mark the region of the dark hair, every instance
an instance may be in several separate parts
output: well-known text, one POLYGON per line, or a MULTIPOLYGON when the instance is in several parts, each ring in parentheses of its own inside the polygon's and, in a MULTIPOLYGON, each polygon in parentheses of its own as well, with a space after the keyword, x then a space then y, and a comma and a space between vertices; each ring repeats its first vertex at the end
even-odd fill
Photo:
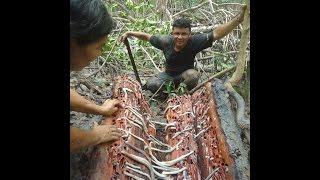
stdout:
POLYGON ((105 6, 101 0, 70 0, 70 38, 75 40, 81 45, 86 45, 93 42, 98 40, 104 36, 108 35, 116 25, 108 12, 105 6))
POLYGON ((191 30, 191 21, 188 19, 183 17, 175 20, 174 21, 172 27, 172 28, 176 27, 181 28, 189 28, 190 32, 191 30))

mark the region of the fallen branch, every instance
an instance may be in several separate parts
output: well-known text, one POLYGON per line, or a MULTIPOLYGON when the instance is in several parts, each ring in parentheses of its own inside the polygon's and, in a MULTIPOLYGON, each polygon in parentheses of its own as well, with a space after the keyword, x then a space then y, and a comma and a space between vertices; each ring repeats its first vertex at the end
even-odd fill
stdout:
POLYGON ((235 3, 222 3, 220 4, 212 2, 212 4, 216 6, 217 7, 226 6, 231 5, 242 6, 245 4, 235 3))
POLYGON ((148 102, 155 96, 165 83, 166 82, 163 82, 156 92, 149 98, 148 102))
POLYGON ((221 71, 218 73, 212 76, 207 80, 197 86, 188 92, 188 94, 192 94, 197 90, 206 84, 206 83, 211 81, 212 79, 220 77, 224 74, 234 69, 236 66, 232 66, 232 67, 226 69, 222 71, 221 71))
MULTIPOLYGON (((206 72, 211 72, 212 73, 214 69, 215 65, 214 63, 207 65, 205 65, 200 62, 199 61, 195 67, 195 69, 197 69, 201 68, 206 72)), ((207 76, 208 78, 210 77, 208 76, 207 76)))
POLYGON ((158 72, 162 72, 157 66, 154 62, 149 54, 145 49, 144 47, 140 45, 141 49, 145 52, 151 61, 154 66, 157 70, 158 72))
POLYGON ((209 2, 210 7, 212 12, 214 12, 213 4, 212 0, 208 0, 209 2))
MULTIPOLYGON (((169 10, 167 9, 166 8, 166 13, 170 20, 170 24, 171 23, 173 22, 173 18, 169 10)), ((171 24, 170 25, 171 27, 171 24)))
POLYGON ((124 11, 125 11, 126 14, 130 14, 129 9, 123 4, 125 3, 121 3, 115 0, 110 0, 115 3, 124 11))
POLYGON ((179 15, 188 11, 191 11, 199 8, 204 5, 208 3, 210 1, 206 1, 196 6, 192 7, 188 9, 186 9, 177 13, 173 15, 172 14, 172 18, 173 18, 179 15))
POLYGON ((91 89, 89 90, 93 89, 102 95, 105 94, 101 91, 93 84, 82 75, 78 74, 79 80, 80 83, 84 85, 89 89, 91 89))
POLYGON ((218 6, 226 6, 231 5, 242 6, 245 4, 235 3, 220 3, 222 4, 218 4, 218 6))
POLYGON ((131 22, 131 20, 125 18, 119 17, 114 17, 112 18, 120 21, 131 22))
POLYGON ((206 26, 196 27, 192 27, 192 32, 190 33, 195 34, 202 32, 207 32, 211 31, 219 25, 213 25, 211 26, 206 26))
POLYGON ((242 34, 239 47, 238 58, 236 64, 236 69, 232 76, 227 82, 226 84, 229 84, 226 86, 232 86, 238 83, 241 79, 243 74, 247 59, 247 55, 246 51, 248 43, 249 37, 249 9, 250 7, 248 3, 247 3, 248 5, 244 15, 243 27, 242 34))
MULTIPOLYGON (((209 77, 205 70, 203 69, 201 65, 197 66, 198 67, 203 71, 207 78, 208 77, 209 77)), ((199 63, 196 57, 195 59, 197 65, 199 64, 199 63)))
POLYGON ((136 19, 129 15, 127 15, 127 17, 130 21, 134 23, 134 22, 138 21, 136 19))

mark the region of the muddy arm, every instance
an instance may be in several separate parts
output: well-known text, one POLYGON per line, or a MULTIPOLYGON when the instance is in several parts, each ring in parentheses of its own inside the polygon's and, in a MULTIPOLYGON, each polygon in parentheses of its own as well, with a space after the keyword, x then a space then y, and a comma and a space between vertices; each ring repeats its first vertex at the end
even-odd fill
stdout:
POLYGON ((95 145, 99 143, 99 139, 97 135, 95 134, 90 130, 82 130, 78 128, 72 127, 70 127, 70 152, 76 152, 82 149, 83 148, 95 145))
POLYGON ((215 29, 213 31, 213 36, 215 40, 220 39, 227 35, 228 34, 243 21, 244 17, 244 13, 247 7, 248 6, 243 6, 241 12, 234 18, 230 21, 225 23, 225 24, 220 25, 215 29))
POLYGON ((137 38, 141 40, 148 41, 150 40, 151 35, 143 32, 139 32, 129 31, 125 33, 120 37, 120 41, 123 42, 125 38, 126 39, 128 37, 132 36, 137 38))
POLYGON ((95 114, 102 114, 101 109, 101 107, 90 101, 86 99, 77 93, 75 90, 71 89, 70 90, 70 105, 72 110, 74 111, 86 113, 95 114))

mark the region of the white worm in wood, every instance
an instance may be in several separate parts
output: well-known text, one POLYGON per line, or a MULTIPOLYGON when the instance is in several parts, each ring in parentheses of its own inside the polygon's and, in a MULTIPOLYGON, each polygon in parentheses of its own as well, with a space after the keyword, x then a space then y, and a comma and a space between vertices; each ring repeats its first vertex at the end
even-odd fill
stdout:
POLYGON ((192 151, 177 158, 173 160, 167 161, 158 161, 153 155, 151 151, 149 151, 149 153, 151 157, 153 160, 153 162, 160 166, 171 166, 183 160, 187 157, 195 152, 196 151, 192 151))
POLYGON ((193 125, 190 125, 190 127, 188 126, 186 126, 184 130, 178 132, 173 135, 172 139, 181 134, 185 132, 193 129, 193 125))
POLYGON ((170 175, 177 174, 187 169, 187 167, 184 167, 180 169, 175 171, 163 171, 162 174, 166 175, 170 175))
POLYGON ((128 162, 125 162, 125 165, 129 166, 133 168, 141 170, 141 167, 134 165, 128 162))
POLYGON ((133 92, 131 89, 127 88, 126 89, 125 87, 121 89, 126 92, 126 91, 133 92))
POLYGON ((144 179, 134 175, 126 171, 124 171, 124 175, 128 176, 136 180, 144 180, 144 179))
POLYGON ((191 114, 194 118, 195 116, 193 112, 186 112, 184 113, 179 115, 179 117, 180 117, 184 115, 191 114))
MULTIPOLYGON (((121 117, 117 119, 117 121, 121 119, 123 119, 127 121, 131 124, 137 127, 142 130, 142 126, 141 128, 142 125, 138 124, 132 120, 131 120, 126 117, 121 117)), ((139 121, 139 123, 140 123, 140 122, 139 121)))
POLYGON ((176 105, 171 105, 167 107, 164 111, 164 113, 165 115, 167 111, 168 111, 171 107, 172 109, 173 110, 180 106, 180 104, 176 105))
POLYGON ((147 179, 151 179, 150 175, 145 173, 140 170, 138 170, 128 166, 125 166, 126 169, 129 169, 137 173, 145 176, 149 178, 147 179))
POLYGON ((171 146, 160 141, 154 137, 150 135, 147 136, 155 143, 159 145, 165 146, 169 148, 173 148, 171 146))
POLYGON ((194 136, 195 139, 200 135, 205 132, 212 127, 211 125, 205 129, 201 130, 198 134, 194 136))
MULTIPOLYGON (((121 151, 121 153, 130 158, 148 167, 150 172, 153 172, 158 176, 163 178, 168 176, 163 175, 156 171, 154 169, 150 163, 144 158, 134 155, 124 151, 121 151)), ((153 179, 152 177, 151 179, 153 179)))
POLYGON ((167 128, 171 127, 175 127, 177 122, 172 122, 174 123, 170 123, 166 125, 164 130, 165 130, 166 132, 167 128))
POLYGON ((203 119, 206 114, 207 116, 207 113, 210 107, 207 107, 203 112, 201 117, 198 119, 203 119))
POLYGON ((154 168, 159 169, 165 171, 175 171, 179 169, 179 168, 172 167, 168 167, 162 166, 152 165, 154 168))
POLYGON ((158 122, 149 120, 152 122, 152 123, 164 126, 168 125, 168 123, 158 122))
POLYGON ((126 88, 122 88, 123 91, 125 95, 124 98, 126 102, 127 99, 127 91, 132 92, 134 92, 130 89, 126 88))
POLYGON ((127 121, 131 124, 137 127, 142 130, 142 127, 138 124, 133 121, 132 121, 128 119, 127 121))
POLYGON ((163 150, 156 148, 149 146, 146 147, 150 148, 151 147, 151 150, 165 153, 169 153, 173 151, 178 148, 178 147, 183 141, 183 139, 181 139, 175 146, 167 150, 163 150))
POLYGON ((216 168, 209 174, 205 180, 209 180, 219 169, 219 167, 216 168))

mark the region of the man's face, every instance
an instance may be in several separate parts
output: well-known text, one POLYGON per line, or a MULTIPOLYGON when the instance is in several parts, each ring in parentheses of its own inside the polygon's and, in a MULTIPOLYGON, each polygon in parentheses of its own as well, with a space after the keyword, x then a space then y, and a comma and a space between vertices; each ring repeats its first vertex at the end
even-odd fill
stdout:
POLYGON ((188 41, 191 36, 191 33, 189 28, 184 28, 174 27, 173 30, 172 34, 174 39, 175 46, 178 47, 182 48, 186 45, 188 41))
POLYGON ((71 42, 70 43, 70 66, 71 70, 78 71, 82 70, 85 67, 92 61, 96 59, 97 57, 102 55, 102 48, 104 44, 105 44, 107 40, 107 36, 105 36, 97 41, 87 45, 83 46, 79 46, 75 41, 71 42))

